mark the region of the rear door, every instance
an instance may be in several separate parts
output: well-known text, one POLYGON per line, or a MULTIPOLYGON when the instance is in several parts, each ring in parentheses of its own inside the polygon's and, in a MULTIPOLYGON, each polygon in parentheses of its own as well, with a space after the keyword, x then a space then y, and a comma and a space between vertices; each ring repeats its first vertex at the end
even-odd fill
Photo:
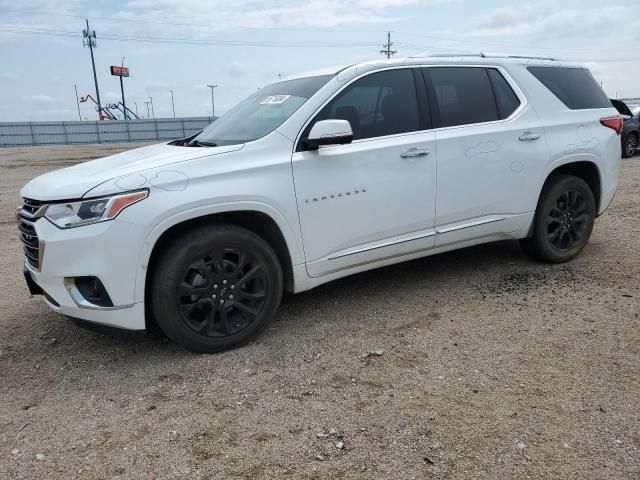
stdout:
POLYGON ((436 217, 437 231, 436 246, 442 246, 467 240, 516 231, 527 227, 531 219, 531 198, 537 198, 536 185, 529 177, 548 161, 548 149, 543 138, 544 133, 538 115, 527 103, 523 95, 502 68, 444 66, 424 68, 424 72, 437 126, 437 180, 436 217))
POLYGON ((349 121, 355 135, 352 144, 323 147, 317 150, 303 150, 301 142, 291 158, 308 274, 315 277, 431 248, 435 238, 435 136, 429 127, 428 103, 420 68, 398 68, 371 73, 352 82, 327 103, 305 129, 302 140, 316 121, 326 119, 343 119, 349 121))

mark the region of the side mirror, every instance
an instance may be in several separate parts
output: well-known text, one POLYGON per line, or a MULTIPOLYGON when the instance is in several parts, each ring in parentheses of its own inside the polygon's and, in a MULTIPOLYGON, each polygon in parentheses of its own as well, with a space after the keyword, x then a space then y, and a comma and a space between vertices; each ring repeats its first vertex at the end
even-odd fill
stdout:
POLYGON ((329 119, 316 122, 309 133, 308 138, 302 142, 306 150, 314 150, 322 146, 347 144, 352 142, 353 138, 353 132, 349 121, 340 119, 329 119))

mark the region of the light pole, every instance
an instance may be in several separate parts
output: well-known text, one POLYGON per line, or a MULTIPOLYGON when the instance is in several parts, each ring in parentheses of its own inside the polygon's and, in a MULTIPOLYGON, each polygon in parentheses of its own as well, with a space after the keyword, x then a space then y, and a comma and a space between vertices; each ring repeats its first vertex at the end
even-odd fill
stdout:
POLYGON ((169 90, 171 94, 172 106, 173 114, 173 118, 175 118, 176 117, 175 112, 174 98, 174 94, 173 90, 169 90))
POLYGON ((152 97, 149 97, 150 102, 149 102, 151 105, 151 112, 152 118, 155 118, 154 108, 153 101, 152 97))
MULTIPOLYGON (((125 98, 123 86, 123 77, 121 73, 120 78, 120 84, 121 88, 122 102, 124 115, 124 119, 127 120, 128 118, 125 100, 125 98)), ((123 67, 125 57, 122 57, 121 66, 122 69, 123 67)))
POLYGON ((79 118, 80 122, 82 120, 80 110, 79 100, 78 97, 77 86, 78 85, 74 84, 74 88, 75 92, 77 106, 79 118))
POLYGON ((211 93, 212 111, 212 120, 215 120, 215 112, 214 93, 214 88, 216 88, 219 86, 217 85, 208 84, 207 87, 209 87, 211 89, 211 93))

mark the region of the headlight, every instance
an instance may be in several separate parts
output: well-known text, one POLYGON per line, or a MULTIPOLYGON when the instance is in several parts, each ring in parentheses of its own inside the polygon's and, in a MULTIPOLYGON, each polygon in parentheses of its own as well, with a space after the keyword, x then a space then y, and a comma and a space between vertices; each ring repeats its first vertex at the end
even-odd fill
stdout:
POLYGON ((111 220, 127 207, 142 200, 148 196, 148 190, 139 191, 99 198, 95 198, 73 202, 57 203, 51 204, 47 209, 44 216, 59 228, 69 228, 111 220))

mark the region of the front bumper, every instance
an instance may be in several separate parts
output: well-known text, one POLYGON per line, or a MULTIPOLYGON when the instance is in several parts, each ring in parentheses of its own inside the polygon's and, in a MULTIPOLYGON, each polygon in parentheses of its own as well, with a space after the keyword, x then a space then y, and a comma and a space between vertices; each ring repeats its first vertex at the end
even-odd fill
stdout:
POLYGON ((148 232, 146 227, 115 220, 71 229, 59 229, 43 217, 33 223, 39 240, 46 248, 43 253, 39 270, 25 261, 25 277, 31 294, 42 294, 48 306, 53 310, 64 315, 108 326, 132 330, 145 330, 145 316, 143 299, 135 299, 135 284, 138 271, 140 253, 148 232), (89 276, 100 279, 113 303, 111 307, 101 307, 82 300, 70 279, 89 276))

